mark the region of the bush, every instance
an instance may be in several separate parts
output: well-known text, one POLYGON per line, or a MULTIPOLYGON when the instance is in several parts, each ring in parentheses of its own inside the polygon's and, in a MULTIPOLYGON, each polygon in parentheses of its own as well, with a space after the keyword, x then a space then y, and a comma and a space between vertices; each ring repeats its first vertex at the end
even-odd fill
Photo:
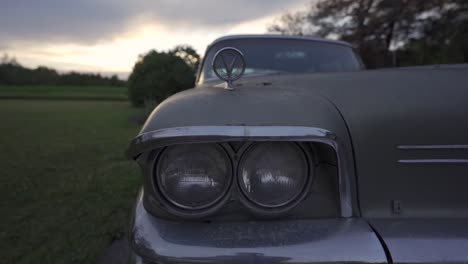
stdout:
POLYGON ((193 87, 195 83, 195 69, 186 63, 186 61, 172 52, 159 52, 152 50, 144 55, 140 55, 139 59, 134 66, 131 74, 128 80, 128 90, 130 100, 134 106, 144 106, 146 98, 150 98, 157 103, 159 103, 171 95, 180 91, 193 87))

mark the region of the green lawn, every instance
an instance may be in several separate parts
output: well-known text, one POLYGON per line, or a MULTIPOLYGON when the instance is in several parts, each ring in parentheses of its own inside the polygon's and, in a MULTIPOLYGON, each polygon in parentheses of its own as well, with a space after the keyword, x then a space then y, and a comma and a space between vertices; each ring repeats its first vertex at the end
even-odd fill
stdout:
POLYGON ((134 163, 125 159, 124 152, 130 140, 138 131, 139 127, 128 120, 139 113, 125 102, 36 100, 0 100, 0 257, 2 263, 95 263, 97 258, 113 239, 120 237, 126 229, 129 214, 141 181, 138 168, 134 163))
POLYGON ((71 99, 75 100, 79 99, 83 100, 87 100, 91 99, 96 100, 128 100, 127 91, 127 87, 88 86, 43 86, 39 85, 35 86, 20 86, 0 85, 0 98, 27 99, 71 99))

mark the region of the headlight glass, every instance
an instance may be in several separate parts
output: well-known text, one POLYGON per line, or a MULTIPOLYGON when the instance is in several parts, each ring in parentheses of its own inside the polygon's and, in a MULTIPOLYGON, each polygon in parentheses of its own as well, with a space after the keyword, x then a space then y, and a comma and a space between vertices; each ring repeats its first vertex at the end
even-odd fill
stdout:
POLYGON ((166 199, 173 204, 184 209, 201 209, 206 208, 214 204, 224 196, 231 182, 232 174, 231 164, 228 156, 220 146, 215 144, 188 144, 186 145, 177 145, 166 148, 161 154, 158 161, 156 169, 156 175, 158 188, 166 199))
POLYGON ((244 154, 239 165, 238 178, 239 184, 244 194, 249 200, 258 205, 271 208, 283 206, 288 204, 298 197, 304 191, 308 178, 308 164, 305 155, 301 149, 297 144, 288 142, 266 142, 253 144, 244 154))

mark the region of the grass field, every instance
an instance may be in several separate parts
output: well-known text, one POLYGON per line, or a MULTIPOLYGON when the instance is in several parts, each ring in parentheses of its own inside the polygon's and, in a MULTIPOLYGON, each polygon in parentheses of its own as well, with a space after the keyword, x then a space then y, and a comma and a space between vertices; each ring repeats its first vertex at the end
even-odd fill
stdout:
MULTIPOLYGON (((137 166, 132 162, 126 160, 123 153, 130 139, 137 134, 139 127, 128 120, 139 113, 126 102, 40 100, 0 100, 0 257, 0 263, 95 263, 97 258, 113 239, 121 237, 128 223, 128 216, 140 184, 140 176, 137 166)), ((55 88, 48 91, 54 95, 63 93, 55 88)), ((37 87, 28 89, 49 89, 37 87)), ((101 94, 94 89, 92 93, 101 94)))
POLYGON ((0 99, 4 98, 13 99, 53 99, 58 100, 62 99, 83 100, 119 100, 123 101, 127 100, 127 87, 86 86, 20 86, 0 85, 0 99))

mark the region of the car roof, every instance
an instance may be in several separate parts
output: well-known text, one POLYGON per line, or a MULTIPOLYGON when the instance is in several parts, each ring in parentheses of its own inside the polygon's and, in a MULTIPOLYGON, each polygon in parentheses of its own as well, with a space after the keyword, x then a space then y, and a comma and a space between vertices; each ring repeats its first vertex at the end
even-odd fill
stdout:
POLYGON ((227 40, 242 39, 252 39, 256 38, 271 39, 281 39, 302 40, 306 40, 322 42, 341 45, 352 47, 350 43, 342 41, 327 39, 318 37, 308 36, 289 35, 269 34, 243 34, 239 35, 229 35, 221 37, 216 39, 209 45, 207 46, 209 47, 219 42, 227 40))

